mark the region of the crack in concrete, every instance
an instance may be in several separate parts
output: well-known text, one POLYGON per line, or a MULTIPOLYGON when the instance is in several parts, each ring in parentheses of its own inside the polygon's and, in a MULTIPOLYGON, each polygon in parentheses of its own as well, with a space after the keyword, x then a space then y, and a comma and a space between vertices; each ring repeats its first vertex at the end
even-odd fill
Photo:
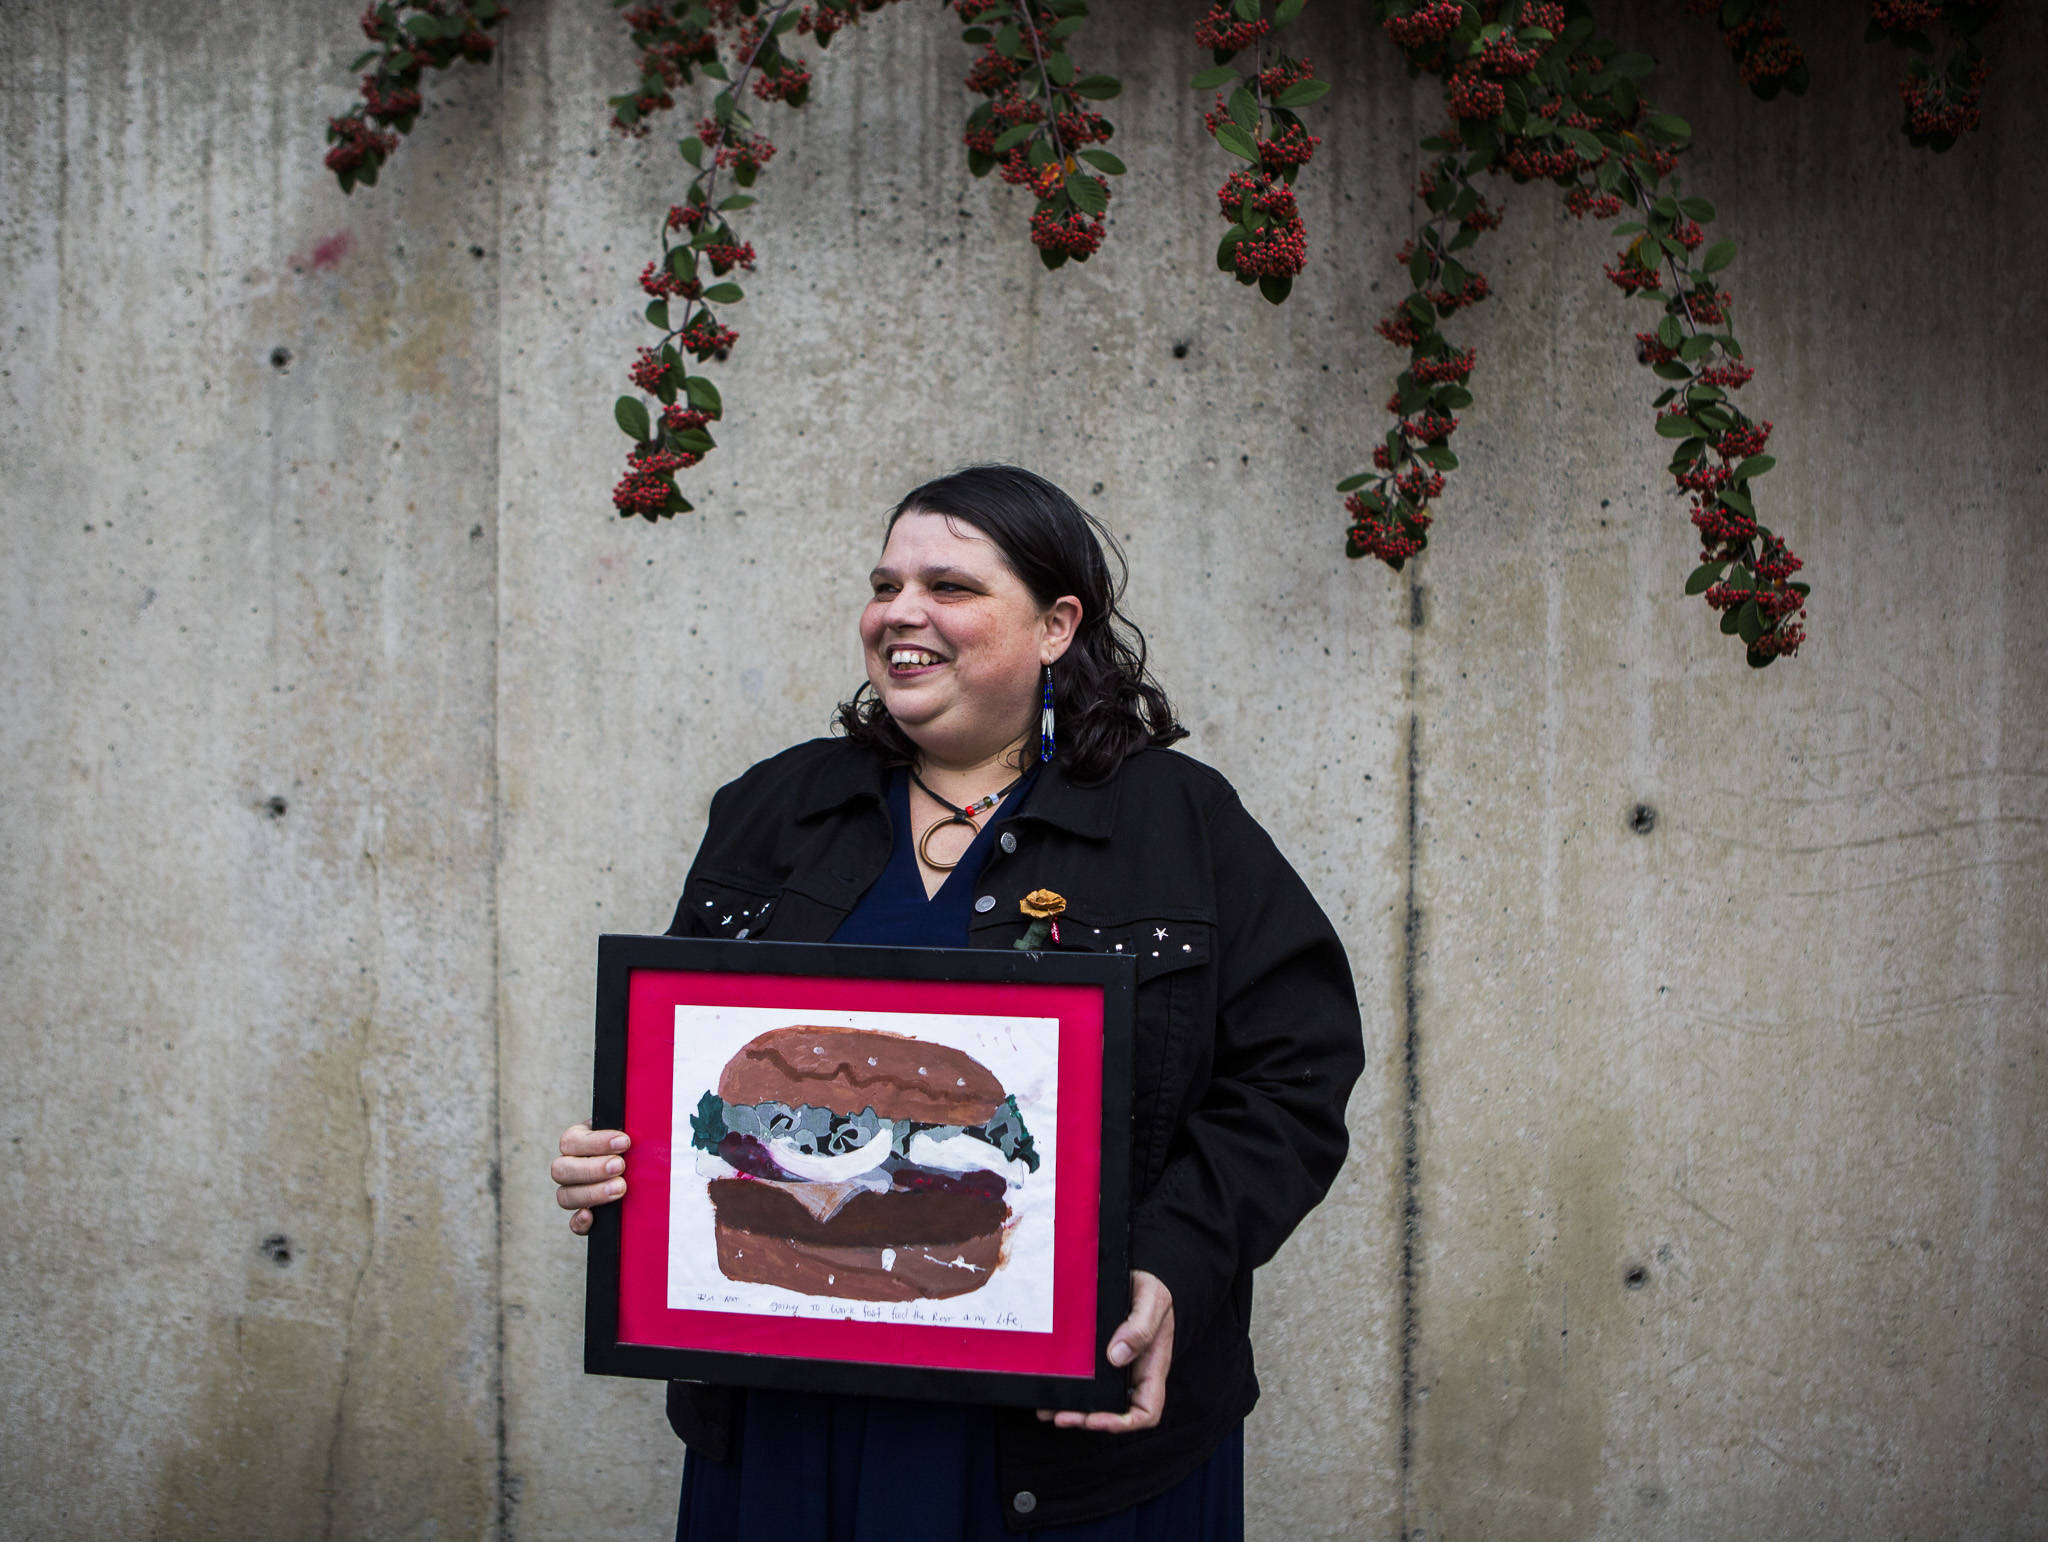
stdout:
POLYGON ((1418 1116, 1419 1112, 1419 1000, 1416 974, 1421 916, 1417 894, 1419 831, 1420 712, 1415 704, 1419 669, 1419 637, 1425 613, 1419 581, 1410 575, 1410 657, 1407 684, 1410 707, 1406 726, 1404 835, 1405 859, 1403 938, 1401 972, 1403 1024, 1402 1225, 1399 1303, 1399 1433, 1400 1503, 1399 1540, 1410 1536, 1409 1518, 1415 1507, 1414 1436, 1416 1393, 1416 1351, 1418 1346, 1417 1255, 1422 1216, 1419 1194, 1418 1116))

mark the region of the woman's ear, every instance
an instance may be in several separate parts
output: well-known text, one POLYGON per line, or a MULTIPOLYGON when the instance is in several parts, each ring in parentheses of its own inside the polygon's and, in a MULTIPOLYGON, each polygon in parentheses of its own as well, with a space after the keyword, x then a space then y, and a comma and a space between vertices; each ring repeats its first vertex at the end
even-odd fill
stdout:
POLYGON ((1042 617, 1041 661, 1048 666, 1062 657, 1072 643, 1082 618, 1082 605, 1076 596, 1066 595, 1054 600, 1042 617))

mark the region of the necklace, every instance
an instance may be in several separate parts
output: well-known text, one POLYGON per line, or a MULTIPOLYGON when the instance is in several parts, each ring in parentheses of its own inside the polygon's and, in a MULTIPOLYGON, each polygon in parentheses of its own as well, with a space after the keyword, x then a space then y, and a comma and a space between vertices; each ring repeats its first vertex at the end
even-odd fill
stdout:
POLYGON ((1025 779, 1020 775, 1000 790, 966 805, 956 805, 937 794, 910 768, 910 779, 933 801, 947 810, 946 814, 929 825, 918 838, 917 851, 921 860, 936 871, 949 871, 958 864, 959 856, 949 862, 938 861, 929 855, 928 842, 938 831, 950 825, 963 824, 978 834, 981 827, 976 818, 991 810, 1025 779))

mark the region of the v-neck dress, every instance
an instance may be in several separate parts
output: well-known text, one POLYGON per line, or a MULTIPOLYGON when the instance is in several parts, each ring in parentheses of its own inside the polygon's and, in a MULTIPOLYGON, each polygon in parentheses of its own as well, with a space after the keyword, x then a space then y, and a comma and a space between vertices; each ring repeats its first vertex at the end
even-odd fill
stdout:
MULTIPOLYGON (((749 1389, 742 1395, 738 1434, 730 1462, 709 1461, 686 1449, 676 1542, 728 1542, 735 1538, 800 1538, 812 1542, 999 1542, 1007 1533, 997 1473, 997 1414, 988 1407, 917 1400, 749 1389)), ((966 947, 976 884, 1003 821, 1023 805, 1035 780, 1036 767, 984 825, 938 891, 927 898, 916 856, 907 777, 900 768, 892 777, 888 799, 894 839, 890 862, 833 934, 833 942, 904 946, 966 947)), ((1129 1509, 1091 1522, 1040 1529, 1029 1534, 1046 1542, 1240 1542, 1243 1534, 1242 1429, 1177 1486, 1129 1509)))

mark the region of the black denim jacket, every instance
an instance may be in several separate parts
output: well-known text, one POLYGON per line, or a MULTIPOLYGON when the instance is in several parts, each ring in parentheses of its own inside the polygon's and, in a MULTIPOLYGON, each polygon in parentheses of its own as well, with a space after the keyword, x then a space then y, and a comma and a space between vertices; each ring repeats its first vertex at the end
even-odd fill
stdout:
MULTIPOLYGON (((1207 1456, 1258 1399, 1248 1332, 1253 1275, 1326 1192, 1346 1154, 1345 1100, 1363 1065, 1360 1018, 1343 946, 1316 901, 1219 773, 1171 750, 1142 750, 1102 785, 1080 785, 1050 764, 984 867, 971 945, 1008 948, 1025 925, 1017 900, 1035 888, 1066 897, 1057 949, 1131 953, 1138 961, 1133 1103, 1131 1260, 1172 1290, 1176 1337, 1163 1421, 1128 1436, 1053 1429, 1025 1409, 1001 1415, 998 1474, 1011 1530, 1073 1523, 1113 1513, 1169 1488, 1207 1456)), ((825 941, 884 868, 892 847, 886 767, 876 755, 838 739, 817 739, 764 761, 718 792, 670 934, 825 941)), ((732 1388, 673 1382, 667 1399, 671 1425, 702 1457, 728 1457, 737 1403, 732 1388)))

